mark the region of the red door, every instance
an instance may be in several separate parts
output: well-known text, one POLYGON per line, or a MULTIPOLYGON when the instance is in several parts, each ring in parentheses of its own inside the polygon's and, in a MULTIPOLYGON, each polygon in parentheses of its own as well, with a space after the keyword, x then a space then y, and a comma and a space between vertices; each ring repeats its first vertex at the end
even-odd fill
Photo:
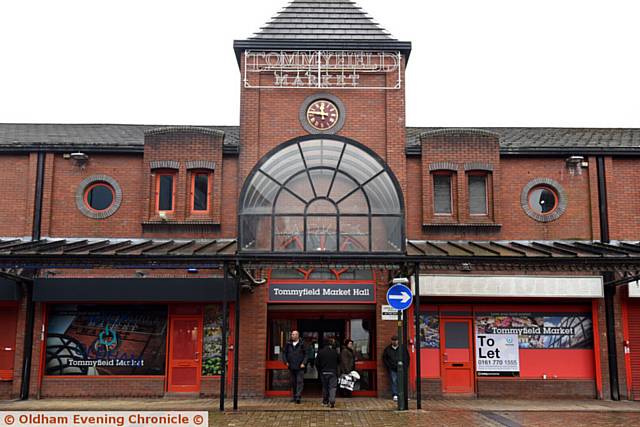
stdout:
POLYGON ((474 393, 474 370, 473 366, 472 323, 471 319, 442 319, 441 332, 442 339, 441 348, 441 362, 442 384, 443 393, 449 393, 470 394, 474 393))
POLYGON ((170 322, 170 341, 169 358, 168 381, 168 392, 200 392, 201 367, 202 331, 202 320, 201 316, 196 317, 192 316, 172 316, 170 322))
POLYGON ((17 311, 16 305, 0 305, 0 329, 0 380, 9 380, 13 379, 13 374, 15 350, 17 311))

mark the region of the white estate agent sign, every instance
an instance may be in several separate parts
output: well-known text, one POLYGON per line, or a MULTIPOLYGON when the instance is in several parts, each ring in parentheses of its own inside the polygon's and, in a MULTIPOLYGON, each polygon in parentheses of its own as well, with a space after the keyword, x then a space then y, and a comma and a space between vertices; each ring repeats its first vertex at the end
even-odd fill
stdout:
POLYGON ((519 343, 517 334, 476 334, 476 362, 477 374, 480 376, 519 376, 519 343))

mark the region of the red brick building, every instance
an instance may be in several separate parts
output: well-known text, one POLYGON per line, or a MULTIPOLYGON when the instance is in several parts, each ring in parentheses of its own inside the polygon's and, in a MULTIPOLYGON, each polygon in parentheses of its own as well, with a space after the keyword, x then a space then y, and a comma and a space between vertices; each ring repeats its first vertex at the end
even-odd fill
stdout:
POLYGON ((361 396, 389 396, 390 390, 382 353, 398 323, 387 318, 386 293, 393 278, 410 278, 416 301, 406 313, 405 334, 410 355, 409 391, 424 396, 640 398, 640 303, 637 283, 640 259, 637 189, 640 129, 470 128, 414 128, 405 126, 405 72, 412 44, 394 39, 350 0, 294 0, 253 37, 235 43, 241 86, 240 126, 176 126, 0 124, 0 347, 0 398, 163 396, 169 394, 268 396, 288 395, 288 374, 280 356, 290 331, 300 330, 311 362, 305 372, 306 394, 318 392, 318 373, 312 361, 325 339, 354 340, 361 396))

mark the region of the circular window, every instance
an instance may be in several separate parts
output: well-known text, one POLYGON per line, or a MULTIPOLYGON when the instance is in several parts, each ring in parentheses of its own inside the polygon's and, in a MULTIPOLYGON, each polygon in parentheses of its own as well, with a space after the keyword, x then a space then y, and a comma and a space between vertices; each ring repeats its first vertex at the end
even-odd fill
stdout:
POLYGON ((527 215, 536 220, 542 222, 547 222, 552 221, 558 218, 563 214, 567 204, 566 199, 566 195, 561 185, 557 182, 551 179, 545 178, 539 178, 531 181, 524 187, 521 196, 521 205, 527 215))
POLYGON ((538 186, 531 189, 528 196, 529 206, 533 211, 539 214, 551 214, 557 207, 558 201, 558 197, 556 193, 552 188, 545 186, 538 186))
POLYGON ((96 211, 106 211, 112 204, 115 197, 115 193, 112 187, 105 183, 97 183, 90 186, 85 193, 85 204, 90 208, 96 211))
POLYGON ((118 183, 111 177, 104 175, 96 175, 84 179, 79 185, 76 192, 76 204, 78 209, 86 216, 95 219, 104 219, 114 214, 118 209, 122 200, 122 191, 118 183))

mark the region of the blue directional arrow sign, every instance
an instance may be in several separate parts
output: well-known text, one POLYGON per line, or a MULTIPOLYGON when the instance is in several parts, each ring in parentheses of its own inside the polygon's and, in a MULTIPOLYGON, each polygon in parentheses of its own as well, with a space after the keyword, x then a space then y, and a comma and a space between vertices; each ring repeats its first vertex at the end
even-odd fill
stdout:
POLYGON ((401 284, 398 284, 393 286, 388 290, 386 295, 388 304, 392 306, 395 310, 404 310, 411 306, 413 298, 413 294, 409 288, 401 284))

